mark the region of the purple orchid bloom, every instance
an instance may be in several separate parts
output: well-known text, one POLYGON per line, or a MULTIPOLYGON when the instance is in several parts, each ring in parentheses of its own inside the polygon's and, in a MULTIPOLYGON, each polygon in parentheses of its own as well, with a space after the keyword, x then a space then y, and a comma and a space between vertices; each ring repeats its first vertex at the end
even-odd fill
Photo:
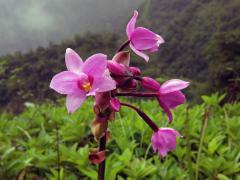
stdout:
POLYGON ((189 86, 189 82, 177 79, 174 79, 167 81, 161 85, 155 80, 149 77, 143 77, 142 80, 142 86, 147 89, 155 91, 158 91, 158 95, 157 98, 160 105, 166 113, 168 117, 170 122, 172 122, 173 118, 170 109, 174 108, 179 105, 185 103, 186 99, 184 95, 180 90, 181 90, 189 86))
POLYGON ((135 28, 136 21, 138 16, 138 12, 135 10, 133 16, 128 23, 126 28, 126 32, 128 37, 128 39, 130 42, 130 47, 135 53, 143 58, 148 62, 149 58, 144 52, 153 52, 157 51, 160 44, 164 43, 164 39, 159 35, 143 27, 139 27, 135 28))
POLYGON ((116 88, 116 84, 114 80, 110 78, 109 74, 107 70, 107 59, 106 55, 102 54, 97 54, 90 56, 84 63, 78 54, 71 49, 67 48, 65 55, 65 61, 68 71, 64 71, 57 74, 53 77, 50 84, 50 88, 54 89, 56 91, 61 94, 67 95, 66 104, 68 112, 72 113, 78 109, 86 98, 87 96, 94 95, 98 92, 103 92, 112 90, 116 88))
POLYGON ((166 156, 168 151, 173 151, 176 147, 176 137, 182 136, 180 134, 180 133, 175 130, 171 128, 158 128, 160 129, 156 132, 154 132, 151 138, 152 145, 154 152, 158 152, 163 158, 166 156))
POLYGON ((157 98, 160 105, 166 113, 168 117, 170 122, 172 122, 173 118, 172 114, 170 110, 176 107, 181 104, 185 103, 186 99, 184 95, 180 90, 181 90, 189 86, 189 82, 177 79, 174 79, 167 81, 161 85, 159 90, 159 94, 157 98))

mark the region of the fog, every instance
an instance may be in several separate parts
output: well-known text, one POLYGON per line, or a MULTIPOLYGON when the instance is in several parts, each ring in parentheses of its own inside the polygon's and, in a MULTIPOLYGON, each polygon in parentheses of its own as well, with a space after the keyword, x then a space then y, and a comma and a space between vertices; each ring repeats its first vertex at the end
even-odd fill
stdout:
POLYGON ((112 31, 120 28, 132 14, 134 9, 137 9, 144 0, 20 0, 0 0, 0 55, 8 53, 12 53, 19 50, 21 51, 25 51, 29 49, 33 49, 40 45, 45 46, 51 42, 57 43, 63 40, 73 38, 75 34, 80 34, 87 31, 95 32, 104 31, 112 31))

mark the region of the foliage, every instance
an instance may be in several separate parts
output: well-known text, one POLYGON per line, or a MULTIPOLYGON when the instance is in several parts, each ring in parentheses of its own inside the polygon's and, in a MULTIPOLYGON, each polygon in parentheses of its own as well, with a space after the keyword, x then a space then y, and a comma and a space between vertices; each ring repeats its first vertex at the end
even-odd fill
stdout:
MULTIPOLYGON (((159 155, 153 153, 150 143, 151 131, 142 120, 138 117, 136 113, 125 107, 122 107, 121 111, 114 123, 110 123, 111 140, 108 145, 108 154, 106 164, 106 179, 136 179, 194 179, 198 168, 199 179, 235 179, 239 178, 240 168, 239 157, 240 159, 240 145, 239 147, 240 134, 239 130, 240 124, 240 103, 230 104, 226 104, 221 107, 219 103, 223 97, 215 94, 211 97, 203 96, 204 101, 202 104, 191 107, 187 105, 177 108, 174 112, 176 116, 174 120, 174 128, 182 132, 183 138, 178 140, 178 144, 175 151, 168 154, 165 160, 161 160, 159 155), (199 154, 199 142, 202 135, 202 125, 205 120, 203 114, 209 110, 209 117, 203 142, 201 154, 199 154), (200 158, 197 165, 197 156, 201 157, 200 158)), ((89 110, 91 106, 92 102, 86 101, 81 109, 72 115, 68 115, 62 101, 57 104, 47 103, 40 105, 30 103, 26 103, 27 108, 24 112, 17 116, 3 113, 0 117, 0 156, 1 160, 0 169, 0 179, 4 179, 24 178, 29 179, 34 178, 59 179, 96 179, 97 175, 97 170, 96 166, 89 163, 88 158, 89 148, 97 146, 90 132, 90 125, 92 118, 92 114, 89 110)), ((152 101, 140 101, 138 104, 145 112, 151 116, 160 127, 165 125, 168 122, 166 116, 159 111, 160 109, 156 103, 152 101)))
MULTIPOLYGON (((141 67, 147 75, 158 77, 181 77, 188 78, 194 86, 188 93, 193 100, 198 100, 199 95, 216 91, 227 92, 229 101, 239 99, 239 62, 240 20, 239 16, 240 12, 240 4, 239 0, 234 0, 230 1, 226 0, 180 0, 147 0, 142 6, 140 23, 147 27, 155 30, 164 37, 166 43, 162 45, 159 53, 151 56, 151 62, 145 67, 145 63, 134 55, 132 57, 132 65, 141 67)), ((67 47, 74 49, 84 58, 88 55, 93 53, 102 52, 112 57, 114 51, 120 46, 120 40, 126 40, 125 34, 107 33, 95 34, 87 33, 80 36, 77 34, 73 40, 65 41, 58 45, 50 43, 48 47, 41 47, 23 54, 19 51, 13 55, 0 56, 0 108, 8 109, 14 112, 21 112, 23 103, 27 101, 42 101, 47 98, 52 99, 56 99, 56 95, 52 93, 48 86, 51 77, 64 69, 64 52, 67 47)))

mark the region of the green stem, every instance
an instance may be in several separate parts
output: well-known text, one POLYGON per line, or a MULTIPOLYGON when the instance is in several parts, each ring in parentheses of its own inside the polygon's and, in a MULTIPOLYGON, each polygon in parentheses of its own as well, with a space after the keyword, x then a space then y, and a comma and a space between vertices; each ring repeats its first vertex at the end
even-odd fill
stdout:
POLYGON ((200 142, 198 151, 197 155, 196 168, 196 180, 198 180, 199 172, 199 165, 201 153, 203 144, 206 131, 208 123, 209 117, 209 110, 205 110, 204 114, 203 118, 204 116, 203 122, 204 120, 203 125, 201 129, 200 142))
POLYGON ((223 107, 224 113, 225 118, 224 119, 226 123, 227 135, 228 135, 227 140, 228 138, 228 145, 230 150, 231 150, 231 146, 232 142, 231 144, 230 132, 229 121, 229 117, 227 111, 225 107, 223 107))
POLYGON ((56 138, 57 148, 57 168, 58 180, 60 180, 60 168, 61 170, 60 163, 60 154, 59 139, 59 132, 58 125, 56 125, 56 136, 57 140, 56 138))
POLYGON ((187 152, 186 156, 187 154, 188 167, 190 179, 193 179, 194 178, 194 174, 192 166, 191 155, 191 149, 190 134, 190 126, 189 122, 190 124, 189 117, 189 108, 187 105, 186 109, 186 113, 185 128, 185 132, 187 147, 187 152))

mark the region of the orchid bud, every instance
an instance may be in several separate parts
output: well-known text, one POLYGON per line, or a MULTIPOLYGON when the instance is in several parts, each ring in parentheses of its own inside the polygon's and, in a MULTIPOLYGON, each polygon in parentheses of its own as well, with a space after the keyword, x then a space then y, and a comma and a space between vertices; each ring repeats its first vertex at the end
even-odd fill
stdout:
POLYGON ((136 89, 137 88, 137 84, 138 84, 136 80, 134 79, 132 80, 131 81, 131 82, 129 86, 130 89, 136 89))
POLYGON ((120 110, 121 104, 120 106, 120 101, 116 98, 112 98, 110 101, 110 106, 114 111, 118 112, 120 110))
POLYGON ((108 61, 108 62, 107 66, 109 70, 112 74, 119 75, 124 75, 125 73, 125 69, 124 65, 118 63, 113 61, 108 61))
POLYGON ((106 133, 106 142, 109 143, 111 138, 111 134, 109 130, 107 130, 106 133))
POLYGON ((135 67, 130 67, 130 70, 133 75, 133 76, 137 76, 141 74, 141 72, 139 68, 135 67))
POLYGON ((141 83, 142 81, 142 86, 147 89, 157 91, 160 89, 160 84, 155 80, 149 77, 143 77, 141 83))
POLYGON ((89 157, 89 161, 93 163, 94 164, 99 164, 105 160, 105 155, 106 151, 105 150, 103 151, 94 150, 90 150, 89 157))
POLYGON ((108 117, 101 117, 97 115, 95 120, 92 122, 91 129, 94 136, 96 140, 98 140, 103 136, 106 131, 108 127, 108 117))
POLYGON ((99 113, 104 111, 109 107, 109 103, 111 98, 110 96, 110 92, 98 92, 100 93, 96 93, 95 100, 94 111, 96 114, 100 114, 99 113))

